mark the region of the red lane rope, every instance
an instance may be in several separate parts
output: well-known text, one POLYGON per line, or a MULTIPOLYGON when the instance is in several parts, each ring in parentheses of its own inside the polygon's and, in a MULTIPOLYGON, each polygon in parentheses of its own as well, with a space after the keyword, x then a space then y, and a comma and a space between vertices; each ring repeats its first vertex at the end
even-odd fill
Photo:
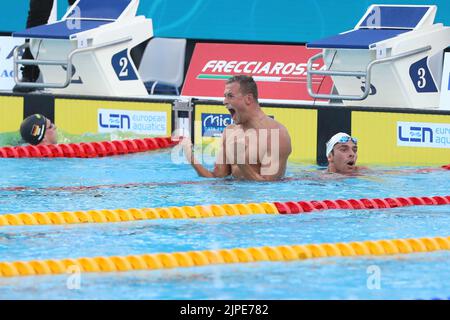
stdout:
POLYGON ((430 197, 409 197, 387 198, 359 199, 348 199, 328 200, 316 201, 318 200, 308 201, 300 201, 296 202, 292 201, 284 202, 274 202, 274 204, 277 208, 280 214, 290 214, 307 213, 319 210, 344 209, 356 210, 365 209, 378 209, 423 205, 450 205, 450 196, 434 196, 430 197))
POLYGON ((87 158, 102 157, 118 155, 141 152, 171 147, 179 142, 173 140, 169 137, 151 138, 122 140, 95 142, 79 143, 33 146, 33 145, 10 147, 0 147, 0 158, 31 158, 52 157, 87 158))

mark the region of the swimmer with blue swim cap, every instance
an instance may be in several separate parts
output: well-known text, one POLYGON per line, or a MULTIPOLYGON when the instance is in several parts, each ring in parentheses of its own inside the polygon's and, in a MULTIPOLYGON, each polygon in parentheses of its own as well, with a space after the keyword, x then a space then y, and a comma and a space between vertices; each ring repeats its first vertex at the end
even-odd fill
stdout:
POLYGON ((360 168, 356 166, 358 146, 357 148, 357 139, 347 134, 348 133, 339 132, 332 137, 326 144, 326 154, 328 161, 328 173, 353 174, 357 172, 360 168))
POLYGON ((44 116, 40 114, 34 114, 24 119, 20 127, 20 133, 24 141, 32 145, 40 145, 57 144, 57 129, 55 125, 48 119, 44 116))

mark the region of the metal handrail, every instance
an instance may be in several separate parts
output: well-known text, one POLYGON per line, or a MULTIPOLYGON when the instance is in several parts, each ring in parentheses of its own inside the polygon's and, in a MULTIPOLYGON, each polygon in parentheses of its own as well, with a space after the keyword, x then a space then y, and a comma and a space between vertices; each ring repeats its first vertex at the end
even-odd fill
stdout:
POLYGON ((22 59, 19 58, 19 52, 23 49, 25 49, 31 45, 27 42, 22 45, 15 48, 13 53, 14 79, 17 85, 21 87, 34 88, 66 88, 70 83, 73 77, 72 72, 72 67, 73 65, 72 60, 74 56, 81 53, 122 43, 127 42, 132 40, 132 37, 126 37, 120 39, 84 48, 80 48, 72 50, 69 54, 67 60, 44 60, 22 59), (19 75, 18 68, 19 65, 55 65, 65 67, 66 75, 65 81, 62 83, 46 83, 24 82, 19 79, 19 75))
POLYGON ((424 47, 405 52, 401 54, 372 61, 367 66, 365 71, 346 71, 324 70, 313 70, 312 65, 314 61, 320 58, 323 58, 323 53, 318 53, 309 59, 307 65, 307 87, 308 93, 312 98, 319 99, 332 99, 351 100, 358 101, 366 99, 370 95, 371 82, 370 84, 372 68, 377 64, 380 64, 400 59, 428 51, 433 47, 430 46, 426 46, 424 47), (312 75, 335 76, 344 76, 365 78, 364 85, 364 90, 362 95, 351 95, 329 94, 321 94, 313 92, 312 83, 312 75))

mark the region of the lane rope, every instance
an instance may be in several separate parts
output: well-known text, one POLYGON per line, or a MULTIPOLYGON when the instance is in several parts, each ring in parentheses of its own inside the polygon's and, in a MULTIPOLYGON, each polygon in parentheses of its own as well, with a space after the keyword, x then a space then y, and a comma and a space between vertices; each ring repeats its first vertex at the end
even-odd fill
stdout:
POLYGON ((359 242, 337 243, 327 243, 300 245, 290 245, 224 249, 180 252, 170 253, 161 253, 121 256, 108 256, 56 259, 4 262, 0 262, 0 277, 59 274, 68 273, 74 266, 79 268, 80 272, 108 272, 163 269, 237 263, 245 263, 265 261, 291 261, 315 258, 350 256, 375 256, 431 252, 441 250, 450 250, 450 236, 442 237, 384 240, 372 240, 359 242))
POLYGON ((98 210, 51 212, 42 212, 11 214, 0 215, 0 226, 47 225, 56 225, 86 223, 106 223, 156 219, 175 219, 204 218, 260 214, 297 214, 336 209, 358 210, 365 209, 385 209, 412 206, 425 205, 429 206, 450 204, 450 196, 433 196, 431 197, 406 197, 362 199, 351 199, 301 201, 251 203, 245 204, 222 204, 187 206, 177 207, 116 209, 112 210, 108 209, 98 210))
POLYGON ((7 147, 0 147, 0 158, 41 158, 45 157, 50 158, 58 157, 77 158, 87 158, 102 157, 142 152, 164 148, 168 148, 173 146, 178 143, 169 137, 158 137, 154 138, 132 139, 108 141, 64 144, 46 145, 35 145, 7 147))

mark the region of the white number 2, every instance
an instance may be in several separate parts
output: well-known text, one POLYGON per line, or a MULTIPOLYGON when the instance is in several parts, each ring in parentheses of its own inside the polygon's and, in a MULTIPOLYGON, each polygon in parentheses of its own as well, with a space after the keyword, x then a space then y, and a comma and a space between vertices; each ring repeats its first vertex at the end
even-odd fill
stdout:
POLYGON ((426 85, 426 80, 425 78, 426 72, 424 68, 419 68, 418 70, 419 82, 418 80, 417 84, 420 89, 423 89, 426 85))
POLYGON ((119 72, 119 77, 124 77, 128 76, 128 67, 127 69, 128 63, 128 59, 126 57, 122 57, 119 61, 119 65, 122 67, 120 73, 119 72))

